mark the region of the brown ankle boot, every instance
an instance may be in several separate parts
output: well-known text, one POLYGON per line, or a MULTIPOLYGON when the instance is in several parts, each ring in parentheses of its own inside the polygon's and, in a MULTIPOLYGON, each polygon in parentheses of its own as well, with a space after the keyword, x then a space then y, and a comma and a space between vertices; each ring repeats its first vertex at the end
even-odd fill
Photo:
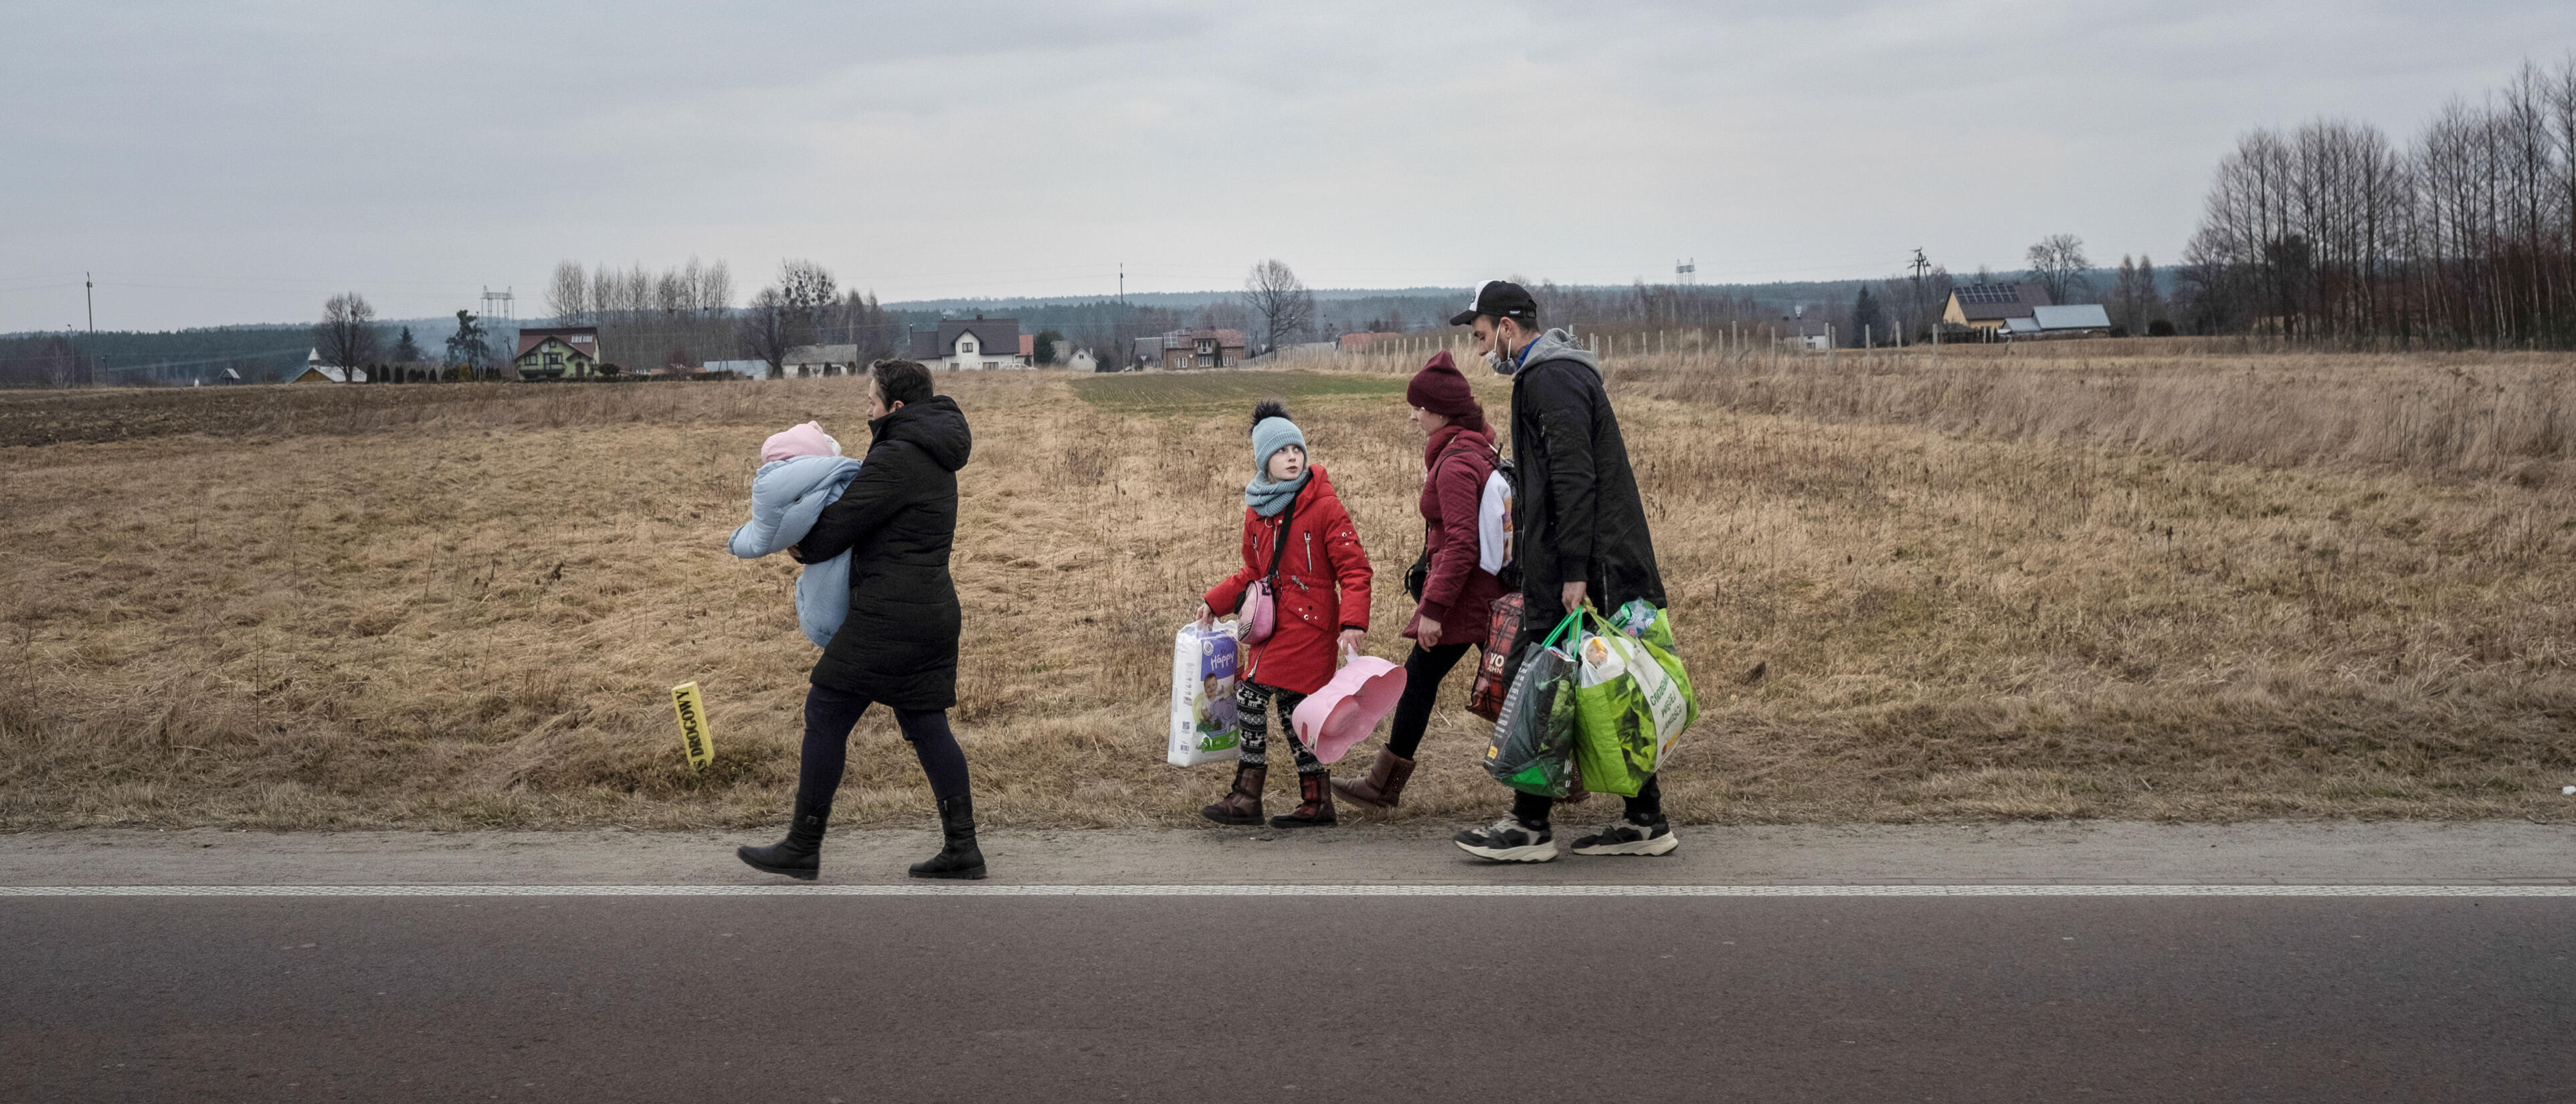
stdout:
POLYGON ((1325 772, 1299 774, 1301 803, 1289 813, 1272 817, 1270 822, 1273 827, 1284 828, 1334 825, 1336 821, 1332 800, 1333 791, 1325 772))
POLYGON ((1375 808, 1394 808, 1406 783, 1415 767, 1415 762, 1381 748, 1365 776, 1357 780, 1337 778, 1332 781, 1332 789, 1342 798, 1363 806, 1375 808))
POLYGON ((1266 766, 1248 766, 1239 763, 1231 790, 1217 802, 1204 807, 1200 811, 1203 817, 1221 824, 1238 825, 1256 825, 1262 823, 1262 795, 1266 778, 1266 766))

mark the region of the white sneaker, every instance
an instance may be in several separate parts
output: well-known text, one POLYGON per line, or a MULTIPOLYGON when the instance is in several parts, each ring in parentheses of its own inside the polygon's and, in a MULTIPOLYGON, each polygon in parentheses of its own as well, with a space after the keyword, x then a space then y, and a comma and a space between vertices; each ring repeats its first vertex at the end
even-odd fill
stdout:
POLYGON ((1619 855, 1650 856, 1666 854, 1678 848, 1678 840, 1665 818, 1659 817, 1648 825, 1623 818, 1609 825, 1600 833, 1579 838, 1573 845, 1575 853, 1585 855, 1619 855))
POLYGON ((1470 854, 1496 862, 1544 862, 1553 860, 1558 854, 1549 828, 1531 829, 1519 823, 1515 817, 1506 816, 1486 828, 1459 831, 1453 838, 1457 845, 1470 854))

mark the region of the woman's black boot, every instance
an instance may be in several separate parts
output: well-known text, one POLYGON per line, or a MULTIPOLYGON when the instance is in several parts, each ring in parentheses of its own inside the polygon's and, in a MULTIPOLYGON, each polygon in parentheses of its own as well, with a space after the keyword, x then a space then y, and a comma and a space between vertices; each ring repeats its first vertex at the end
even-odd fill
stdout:
POLYGON ((976 880, 986 878, 986 867, 976 840, 970 795, 963 794, 937 802, 944 835, 944 846, 937 855, 910 866, 909 871, 913 877, 976 880))
POLYGON ((739 847, 736 854, 746 864, 764 872, 805 880, 816 880, 819 869, 819 849, 831 811, 829 802, 813 803, 800 797, 795 804, 793 818, 786 837, 779 843, 764 847, 739 847))

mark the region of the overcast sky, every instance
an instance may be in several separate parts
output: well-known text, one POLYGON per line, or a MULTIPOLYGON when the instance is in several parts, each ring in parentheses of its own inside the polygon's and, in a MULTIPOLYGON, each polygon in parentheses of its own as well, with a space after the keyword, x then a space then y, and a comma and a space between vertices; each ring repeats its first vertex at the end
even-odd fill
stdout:
POLYGON ((2016 267, 2025 245, 2049 232, 2078 233, 2100 263, 2137 251, 2177 260, 2214 162, 2243 130, 2332 114, 2377 123, 2402 141, 2451 95, 2480 96, 2526 58, 2555 63, 2576 43, 2566 0, 2422 3, 1842 3, 1299 3, 571 4, 12 4, 0 96, 0 332, 82 324, 81 273, 96 272, 100 329, 310 320, 330 291, 361 290, 390 318, 473 307, 483 285, 516 287, 523 315, 542 313, 542 282, 558 260, 673 265, 693 256, 729 261, 746 296, 787 257, 810 257, 883 298, 1110 294, 1123 260, 1131 292, 1234 288, 1250 262, 1275 255, 1317 287, 1459 285, 1506 272, 1573 283, 1668 279, 1676 258, 1695 257, 1704 283, 1893 274, 1916 245, 1955 271, 2016 267))

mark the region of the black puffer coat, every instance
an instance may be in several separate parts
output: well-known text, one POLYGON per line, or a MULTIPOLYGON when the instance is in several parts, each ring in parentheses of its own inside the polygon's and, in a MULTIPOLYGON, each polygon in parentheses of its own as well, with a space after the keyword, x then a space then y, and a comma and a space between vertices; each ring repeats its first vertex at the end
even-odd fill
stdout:
POLYGON ((1638 484, 1594 358, 1555 329, 1535 341, 1515 376, 1511 404, 1511 431, 1517 478, 1514 549, 1522 571, 1525 635, 1544 636, 1562 618, 1561 589, 1566 582, 1586 581, 1592 603, 1606 614, 1640 596, 1659 607, 1667 605, 1638 484))
POLYGON ((813 670, 812 684, 866 697, 899 710, 942 710, 954 706, 961 609, 949 568, 958 510, 957 472, 968 462, 972 442, 967 422, 952 398, 940 396, 902 407, 871 423, 872 441, 859 473, 838 500, 825 508, 799 547, 805 562, 820 562, 846 549, 852 553, 850 611, 813 670))

